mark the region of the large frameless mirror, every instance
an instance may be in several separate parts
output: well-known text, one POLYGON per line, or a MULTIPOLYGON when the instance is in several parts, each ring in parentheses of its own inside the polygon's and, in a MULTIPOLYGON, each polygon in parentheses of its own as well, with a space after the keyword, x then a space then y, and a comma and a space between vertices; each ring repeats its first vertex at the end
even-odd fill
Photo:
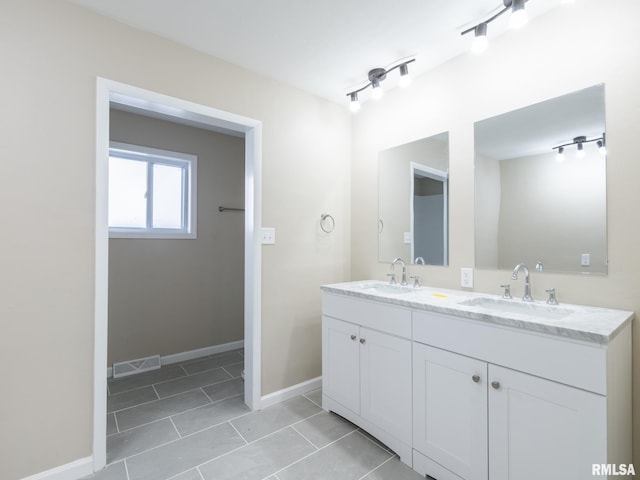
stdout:
POLYGON ((381 151, 379 157, 379 218, 378 222, 379 244, 379 262, 391 262, 394 258, 401 257, 408 263, 412 263, 443 266, 448 264, 448 174, 449 157, 448 132, 381 151))
POLYGON ((606 140, 604 86, 598 85, 475 123, 475 176, 476 214, 475 237, 476 267, 482 269, 513 269, 516 264, 522 262, 541 271, 599 274, 607 274, 606 160, 606 140))

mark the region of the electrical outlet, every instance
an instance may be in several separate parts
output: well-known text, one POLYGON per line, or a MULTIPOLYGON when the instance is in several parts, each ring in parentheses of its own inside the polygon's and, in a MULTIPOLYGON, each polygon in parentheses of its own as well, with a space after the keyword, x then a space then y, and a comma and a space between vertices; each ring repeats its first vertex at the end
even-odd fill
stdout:
POLYGON ((262 244, 265 245, 270 244, 274 244, 276 243, 275 234, 275 228, 266 228, 266 227, 261 229, 262 237, 262 244))
POLYGON ((412 242, 412 237, 411 232, 403 232, 403 240, 404 244, 410 245, 412 242))
POLYGON ((581 265, 584 266, 590 266, 590 254, 586 253, 585 254, 581 254, 581 265))
POLYGON ((468 288, 473 288, 473 269, 471 268, 461 268, 461 287, 468 288))

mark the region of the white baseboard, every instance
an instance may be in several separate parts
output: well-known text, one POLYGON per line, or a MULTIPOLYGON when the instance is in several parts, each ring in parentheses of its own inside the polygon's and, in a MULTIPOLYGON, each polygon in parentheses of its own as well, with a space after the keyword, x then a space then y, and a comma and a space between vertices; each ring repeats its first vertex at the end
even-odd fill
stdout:
POLYGON ((85 457, 61 466, 23 478, 22 480, 75 480, 93 473, 93 461, 92 457, 85 457))
POLYGON ((322 377, 318 377, 306 381, 286 388, 266 395, 261 397, 261 408, 266 408, 302 394, 319 388, 322 386, 322 377))
MULTIPOLYGON (((206 347, 194 350, 161 356, 160 359, 160 365, 166 365, 173 364, 194 359, 228 351, 244 348, 244 340, 237 341, 206 347)), ((112 367, 107 367, 107 378, 112 378, 112 367)))
POLYGON ((223 344, 211 346, 185 352, 161 356, 161 365, 165 365, 177 363, 194 359, 206 356, 238 349, 244 348, 244 340, 238 340, 240 341, 231 342, 223 344))

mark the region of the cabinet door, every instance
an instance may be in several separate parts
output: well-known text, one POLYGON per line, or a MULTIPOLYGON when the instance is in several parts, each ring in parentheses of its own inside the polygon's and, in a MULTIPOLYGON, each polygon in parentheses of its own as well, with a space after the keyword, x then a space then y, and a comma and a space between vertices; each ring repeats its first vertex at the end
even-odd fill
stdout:
POLYGON ((566 480, 582 480, 592 477, 592 464, 607 463, 606 400, 603 396, 505 368, 489 365, 489 378, 492 383, 489 389, 489 430, 490 480, 538 480, 542 478, 556 478, 566 480))
POLYGON ((361 416, 406 443, 411 444, 412 421, 411 414, 412 405, 411 388, 411 341, 361 327, 360 334, 361 396, 361 416))
POLYGON ((322 358, 323 370, 322 374, 323 388, 323 393, 330 397, 355 413, 360 414, 359 349, 359 326, 324 316, 322 323, 322 358))
POLYGON ((487 364, 481 361, 418 343, 413 343, 413 367, 414 423, 413 442, 414 448, 427 457, 455 474, 465 480, 486 480, 488 475, 487 432, 487 364))

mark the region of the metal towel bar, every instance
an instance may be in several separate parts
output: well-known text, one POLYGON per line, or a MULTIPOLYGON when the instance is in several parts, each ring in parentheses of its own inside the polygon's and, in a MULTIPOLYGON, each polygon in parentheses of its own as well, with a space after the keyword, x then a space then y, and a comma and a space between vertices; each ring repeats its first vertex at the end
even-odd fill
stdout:
POLYGON ((220 206, 219 205, 218 209, 220 212, 229 211, 239 211, 243 212, 246 210, 243 208, 237 208, 220 206))

